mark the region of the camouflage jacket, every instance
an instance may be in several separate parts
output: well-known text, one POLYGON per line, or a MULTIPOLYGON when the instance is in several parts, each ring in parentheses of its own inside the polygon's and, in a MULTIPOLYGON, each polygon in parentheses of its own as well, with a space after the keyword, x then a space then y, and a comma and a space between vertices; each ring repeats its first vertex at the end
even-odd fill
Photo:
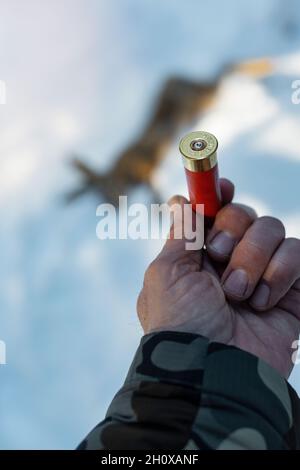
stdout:
POLYGON ((95 427, 78 448, 83 449, 135 450, 142 449, 168 450, 225 449, 300 449, 300 409, 299 398, 293 389, 274 369, 258 358, 237 348, 210 341, 196 334, 171 332, 160 332, 143 336, 123 386, 114 398, 103 421, 95 427))

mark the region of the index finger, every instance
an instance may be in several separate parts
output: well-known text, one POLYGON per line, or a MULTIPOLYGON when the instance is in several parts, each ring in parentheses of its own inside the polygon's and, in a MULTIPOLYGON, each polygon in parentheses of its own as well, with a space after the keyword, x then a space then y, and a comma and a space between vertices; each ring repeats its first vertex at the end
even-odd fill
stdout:
POLYGON ((213 226, 206 239, 206 246, 210 257, 218 261, 226 261, 230 256, 234 248, 243 237, 247 230, 257 217, 256 212, 250 207, 241 204, 231 203, 221 209, 216 216, 213 226))

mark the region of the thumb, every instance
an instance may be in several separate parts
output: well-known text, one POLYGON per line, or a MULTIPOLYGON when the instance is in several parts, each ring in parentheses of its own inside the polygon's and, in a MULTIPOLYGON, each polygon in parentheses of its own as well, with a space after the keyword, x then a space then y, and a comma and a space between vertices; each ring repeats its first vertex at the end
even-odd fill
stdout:
POLYGON ((163 254, 169 253, 186 254, 201 250, 204 243, 204 219, 202 215, 197 213, 192 210, 192 206, 186 198, 182 196, 176 195, 171 198, 168 203, 171 212, 172 222, 171 229, 162 251, 163 254))

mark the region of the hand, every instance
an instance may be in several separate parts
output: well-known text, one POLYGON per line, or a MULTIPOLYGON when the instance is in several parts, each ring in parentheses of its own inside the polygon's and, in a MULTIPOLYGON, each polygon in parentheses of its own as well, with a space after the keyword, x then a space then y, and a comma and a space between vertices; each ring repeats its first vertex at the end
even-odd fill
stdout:
MULTIPOLYGON (((300 326, 300 240, 293 238, 285 238, 285 229, 280 221, 272 217, 257 218, 256 214, 251 208, 230 202, 233 196, 233 186, 228 180, 221 180, 223 201, 226 205, 217 214, 213 227, 207 235, 205 242, 206 248, 199 251, 185 250, 185 239, 179 240, 170 236, 158 257, 151 263, 145 274, 144 285, 138 300, 138 315, 145 333, 164 330, 171 330, 196 333, 218 342, 236 346, 263 359, 287 378, 292 370, 292 343, 299 338, 300 326)), ((188 200, 176 195, 169 204, 179 203, 183 206, 188 200)))

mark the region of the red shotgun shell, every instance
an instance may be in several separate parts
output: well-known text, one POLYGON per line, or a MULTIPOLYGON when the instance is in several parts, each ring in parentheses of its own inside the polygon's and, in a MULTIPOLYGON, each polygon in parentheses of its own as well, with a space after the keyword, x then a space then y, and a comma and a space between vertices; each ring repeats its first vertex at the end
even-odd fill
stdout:
POLYGON ((187 181, 190 201, 195 211, 196 209, 196 204, 204 204, 204 215, 207 221, 212 221, 218 211, 221 207, 221 194, 218 173, 217 154, 218 142, 215 136, 207 132, 198 131, 187 134, 180 142, 179 148, 182 155, 187 181))

